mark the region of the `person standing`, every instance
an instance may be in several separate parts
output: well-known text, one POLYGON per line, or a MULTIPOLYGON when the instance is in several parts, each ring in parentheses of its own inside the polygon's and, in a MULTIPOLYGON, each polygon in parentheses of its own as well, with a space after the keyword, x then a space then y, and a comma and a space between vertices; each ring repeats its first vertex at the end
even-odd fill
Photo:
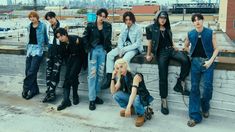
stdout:
POLYGON ((39 16, 37 12, 36 11, 32 11, 28 14, 28 18, 29 18, 31 22, 28 27, 27 29, 29 36, 28 34, 28 39, 26 49, 27 50, 26 57, 26 64, 25 75, 26 75, 23 82, 23 88, 22 97, 28 100, 29 99, 33 98, 35 95, 39 94, 39 88, 37 82, 37 75, 40 65, 41 62, 43 58, 43 46, 48 43, 47 32, 46 34, 47 28, 46 30, 46 25, 40 21, 39 20, 39 16))
POLYGON ((204 119, 209 117, 210 103, 211 98, 212 100, 213 86, 213 75, 215 67, 214 61, 219 52, 219 50, 217 46, 216 45, 216 37, 212 30, 203 26, 204 18, 202 14, 196 13, 197 14, 193 14, 191 19, 195 28, 189 32, 186 38, 185 45, 185 50, 189 52, 192 59, 191 74, 191 92, 189 98, 189 115, 190 119, 187 124, 190 128, 201 122, 203 115, 204 119), (204 82, 202 87, 203 91, 201 93, 199 88, 200 84, 200 81, 204 82), (189 49, 190 44, 191 44, 191 48, 189 49))
POLYGON ((78 76, 81 70, 83 63, 84 65, 85 52, 82 41, 82 38, 79 37, 75 35, 68 35, 68 32, 63 28, 58 28, 55 32, 56 36, 59 40, 60 41, 62 46, 65 46, 65 50, 64 50, 66 62, 66 71, 64 83, 63 88, 63 99, 61 103, 57 108, 58 111, 65 109, 67 107, 71 106, 70 95, 70 90, 72 86, 73 94, 73 104, 76 105, 79 103, 79 97, 77 92, 79 83, 78 76))
POLYGON ((102 79, 103 81, 104 73, 105 61, 106 55, 111 49, 111 42, 112 28, 111 24, 105 21, 106 17, 107 18, 108 14, 107 10, 103 8, 100 8, 96 13, 97 17, 95 22, 88 23, 83 34, 83 37, 84 43, 88 53, 88 94, 90 103, 89 104, 89 109, 91 110, 95 110, 96 108, 96 104, 103 104, 103 100, 97 96, 100 90, 102 79))
POLYGON ((46 13, 45 18, 50 24, 47 28, 48 42, 49 42, 48 47, 47 63, 46 76, 46 84, 47 86, 46 95, 42 102, 50 102, 55 100, 56 98, 56 88, 59 82, 60 78, 60 74, 61 66, 63 61, 63 57, 62 48, 63 48, 60 44, 59 40, 56 38, 55 33, 56 29, 57 29, 62 26, 61 25, 60 23, 56 18, 56 14, 53 12, 51 11, 46 13))

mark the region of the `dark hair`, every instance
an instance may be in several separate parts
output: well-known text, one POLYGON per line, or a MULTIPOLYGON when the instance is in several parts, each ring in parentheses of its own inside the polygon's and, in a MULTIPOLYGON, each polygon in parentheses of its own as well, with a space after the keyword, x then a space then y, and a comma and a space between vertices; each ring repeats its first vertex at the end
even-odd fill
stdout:
POLYGON ((164 25, 165 28, 170 30, 171 28, 170 23, 169 16, 167 12, 168 11, 160 11, 159 13, 158 11, 154 19, 154 23, 158 25, 156 26, 160 26, 159 22, 159 18, 162 13, 166 16, 166 23, 164 25))
POLYGON ((194 13, 191 18, 192 22, 194 22, 196 17, 199 19, 197 20, 204 20, 204 16, 202 14, 198 13, 194 13))
POLYGON ((56 14, 54 12, 50 11, 51 12, 47 12, 44 17, 47 21, 48 19, 48 17, 53 18, 57 17, 56 16, 56 14))
POLYGON ((68 33, 66 29, 64 28, 58 28, 57 30, 56 28, 55 34, 56 38, 58 33, 61 35, 69 36, 68 35, 68 33))
POLYGON ((101 9, 97 10, 96 15, 99 16, 103 13, 105 13, 106 19, 108 15, 108 13, 107 9, 103 8, 99 8, 101 9))
POLYGON ((130 11, 128 11, 124 13, 123 16, 123 21, 125 24, 125 20, 127 16, 129 16, 131 21, 134 23, 136 22, 136 20, 135 15, 130 11))

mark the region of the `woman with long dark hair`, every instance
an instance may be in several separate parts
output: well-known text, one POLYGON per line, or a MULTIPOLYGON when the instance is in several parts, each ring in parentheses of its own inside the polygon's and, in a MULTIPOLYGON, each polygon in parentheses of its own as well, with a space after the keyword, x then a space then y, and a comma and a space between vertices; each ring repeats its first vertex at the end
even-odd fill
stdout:
POLYGON ((188 57, 182 52, 178 51, 173 42, 171 28, 168 13, 165 11, 161 11, 156 14, 154 21, 155 22, 147 27, 146 28, 146 35, 148 42, 148 48, 146 57, 147 61, 151 61, 153 57, 151 53, 151 51, 154 55, 158 63, 159 75, 159 89, 162 103, 161 104, 161 112, 166 115, 169 113, 168 104, 167 106, 168 86, 168 71, 169 61, 172 59, 176 60, 176 61, 180 62, 181 66, 181 70, 180 75, 174 88, 175 92, 180 92, 185 95, 189 95, 189 91, 186 90, 184 81, 187 76, 188 76, 190 68, 190 62, 188 57))

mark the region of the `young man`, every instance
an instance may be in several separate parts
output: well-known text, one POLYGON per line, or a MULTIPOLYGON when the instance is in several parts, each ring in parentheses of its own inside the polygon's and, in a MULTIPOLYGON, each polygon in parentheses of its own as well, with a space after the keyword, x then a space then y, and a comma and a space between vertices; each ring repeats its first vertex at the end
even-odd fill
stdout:
POLYGON ((47 64, 46 77, 46 82, 47 88, 46 93, 47 93, 44 99, 43 98, 43 102, 48 102, 52 101, 56 99, 56 94, 55 90, 59 82, 60 75, 60 71, 63 57, 63 53, 59 52, 63 50, 60 50, 60 48, 62 48, 58 40, 55 35, 55 30, 60 27, 60 23, 56 18, 56 14, 53 12, 47 12, 45 16, 45 18, 50 24, 47 28, 47 33, 49 41, 48 48, 47 64))
POLYGON ((132 114, 136 113, 138 115, 136 119, 135 126, 139 127, 143 125, 145 120, 144 115, 145 111, 144 107, 148 105, 149 105, 149 103, 153 101, 153 98, 149 93, 145 85, 143 75, 139 73, 135 74, 137 75, 132 75, 128 66, 128 62, 123 59, 118 59, 115 63, 115 68, 112 74, 112 79, 110 89, 114 99, 119 105, 119 106, 123 108, 124 109, 120 111, 120 116, 123 117, 128 117, 132 114))
POLYGON ((206 118, 209 118, 210 101, 212 97, 213 87, 213 77, 214 67, 215 69, 214 61, 219 51, 216 45, 216 40, 215 35, 212 30, 203 26, 204 19, 203 15, 199 14, 196 14, 192 15, 192 20, 193 24, 196 28, 194 29, 188 33, 185 43, 185 49, 189 52, 192 59, 191 74, 191 91, 189 99, 189 115, 190 119, 187 124, 188 126, 192 127, 194 126, 202 120, 202 116, 206 118), (199 86, 200 85, 200 81, 203 81, 203 86, 202 99, 201 96, 199 86), (191 42, 191 47, 189 51, 189 46, 191 42), (202 111, 202 113, 201 114, 200 107, 202 111))
POLYGON ((169 19, 168 14, 166 11, 161 11, 156 14, 154 21, 154 24, 149 25, 146 29, 146 35, 148 42, 148 48, 146 57, 147 61, 151 61, 153 57, 151 54, 151 52, 154 54, 158 63, 159 78, 159 89, 162 103, 161 106, 161 112, 166 115, 169 114, 169 111, 167 103, 168 89, 168 70, 169 62, 172 58, 173 59, 181 63, 181 70, 180 75, 174 88, 175 92, 180 92, 185 95, 189 95, 189 91, 185 89, 185 84, 184 82, 186 77, 188 76, 190 68, 190 62, 188 56, 186 55, 182 52, 178 51, 173 42, 171 28, 169 19))
POLYGON ((39 15, 34 11, 33 11, 29 13, 28 18, 29 18, 31 22, 27 29, 29 35, 28 37, 29 39, 27 43, 27 51, 26 64, 26 68, 25 72, 26 76, 23 83, 23 88, 22 97, 26 99, 30 99, 39 93, 39 89, 37 83, 37 73, 39 69, 41 61, 42 61, 43 57, 43 48, 44 44, 47 44, 48 38, 47 39, 46 29, 46 25, 40 21, 39 20, 39 15))
POLYGON ((111 42, 112 28, 111 24, 105 21, 103 21, 107 18, 108 14, 107 10, 103 8, 101 8, 96 13, 97 17, 96 21, 91 23, 88 23, 83 34, 84 44, 86 45, 86 49, 88 53, 88 80, 89 102, 90 100, 89 109, 91 110, 95 110, 96 108, 96 104, 103 104, 103 100, 98 97, 97 94, 99 93, 104 74, 104 70, 106 54, 107 53, 111 50, 111 42))
POLYGON ((73 90, 73 104, 76 105, 79 103, 79 97, 77 92, 78 90, 78 83, 79 85, 78 75, 80 72, 84 61, 85 51, 82 43, 82 39, 77 36, 73 35, 68 35, 67 31, 63 28, 58 28, 55 32, 57 38, 58 38, 61 43, 61 45, 65 46, 65 50, 64 51, 66 55, 65 54, 66 64, 66 71, 64 84, 63 86, 64 90, 63 94, 64 94, 62 103, 57 107, 58 112, 59 111, 64 109, 67 107, 71 106, 71 102, 69 98, 70 94, 70 90, 72 86, 73 90))
POLYGON ((109 88, 111 80, 112 73, 114 64, 114 61, 115 57, 119 55, 119 57, 121 57, 129 63, 132 58, 137 54, 142 52, 143 50, 142 36, 143 36, 141 27, 135 23, 136 20, 134 15, 132 12, 128 11, 123 14, 123 21, 125 24, 124 28, 122 29, 118 40, 118 47, 112 50, 107 54, 106 67, 106 81, 102 88, 103 89, 109 88))

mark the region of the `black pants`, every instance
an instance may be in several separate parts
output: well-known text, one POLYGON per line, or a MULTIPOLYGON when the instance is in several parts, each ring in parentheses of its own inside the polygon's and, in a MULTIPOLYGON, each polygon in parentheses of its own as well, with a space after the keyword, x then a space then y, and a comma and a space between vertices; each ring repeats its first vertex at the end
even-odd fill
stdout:
POLYGON ((47 63, 46 78, 46 83, 49 90, 55 91, 55 89, 59 82, 60 78, 60 71, 62 63, 62 57, 58 56, 49 56, 47 59, 47 63))
POLYGON ((82 66, 82 60, 81 62, 82 58, 79 56, 71 56, 67 61, 66 70, 65 79, 63 89, 64 87, 64 102, 70 102, 69 95, 70 97, 70 89, 72 85, 73 91, 73 97, 78 96, 77 92, 78 90, 78 85, 79 83, 78 76, 81 70, 82 66))
POLYGON ((161 98, 166 98, 168 95, 168 68, 170 59, 176 60, 176 61, 180 62, 181 66, 181 70, 179 78, 179 80, 184 81, 187 76, 188 76, 190 69, 191 64, 190 61, 189 57, 187 55, 180 51, 176 51, 172 48, 167 48, 169 49, 163 49, 159 50, 158 54, 156 58, 158 62, 159 76, 159 89, 161 98))
POLYGON ((26 76, 23 82, 23 90, 26 91, 31 91, 33 94, 38 93, 39 93, 39 88, 37 82, 37 75, 40 65, 41 62, 43 58, 42 56, 37 56, 37 55, 35 56, 30 56, 26 58, 26 65, 25 74, 26 76))

